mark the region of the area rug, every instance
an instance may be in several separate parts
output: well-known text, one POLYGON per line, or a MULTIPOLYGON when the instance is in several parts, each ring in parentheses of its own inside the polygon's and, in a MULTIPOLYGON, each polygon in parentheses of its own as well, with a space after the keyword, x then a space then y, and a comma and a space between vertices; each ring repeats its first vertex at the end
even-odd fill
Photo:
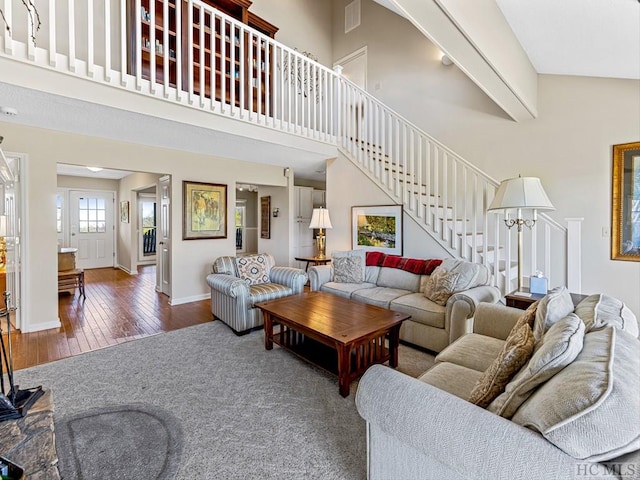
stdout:
MULTIPOLYGON (((264 350, 264 332, 256 331, 238 338, 226 325, 216 321, 126 343, 16 372, 16 381, 21 385, 42 385, 53 390, 55 421, 90 415, 98 409, 122 409, 134 404, 171 412, 182 430, 183 446, 174 478, 179 480, 254 479, 312 479, 361 480, 366 478, 366 438, 365 423, 356 410, 354 402, 357 384, 353 383, 348 398, 340 397, 336 378, 281 349, 264 350)), ((414 376, 426 370, 434 357, 402 345, 399 352, 399 370, 410 368, 414 376)), ((82 480, 129 478, 139 477, 102 475, 91 477, 86 474, 82 480)), ((59 446, 58 457, 74 455, 67 443, 59 446)), ((90 450, 85 450, 87 464, 93 462, 90 450)))
POLYGON ((59 468, 61 476, 66 480, 81 480, 103 478, 147 480, 166 480, 174 478, 179 466, 182 449, 182 433, 179 420, 166 410, 141 404, 91 409, 82 413, 55 420, 56 446, 59 458, 59 468))

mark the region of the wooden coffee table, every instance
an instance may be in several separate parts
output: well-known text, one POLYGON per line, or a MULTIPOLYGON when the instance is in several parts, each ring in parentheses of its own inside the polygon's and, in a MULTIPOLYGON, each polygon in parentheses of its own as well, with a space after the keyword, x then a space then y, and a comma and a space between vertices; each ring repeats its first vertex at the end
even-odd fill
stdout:
POLYGON ((255 305, 264 312, 265 349, 271 350, 274 343, 285 349, 338 376, 339 392, 344 397, 348 396, 350 383, 364 373, 367 368, 373 364, 389 361, 389 366, 396 368, 398 361, 399 331, 402 322, 411 317, 409 315, 362 303, 324 292, 309 292, 260 303, 255 305), (274 325, 280 325, 280 330, 274 333, 274 325), (388 335, 388 347, 385 340, 388 335))

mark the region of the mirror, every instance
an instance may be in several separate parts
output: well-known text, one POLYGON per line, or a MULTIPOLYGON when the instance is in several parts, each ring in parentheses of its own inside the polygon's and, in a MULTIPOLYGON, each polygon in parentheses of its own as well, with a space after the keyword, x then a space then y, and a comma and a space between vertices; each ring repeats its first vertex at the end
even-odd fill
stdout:
POLYGON ((612 241, 611 258, 615 260, 640 261, 640 142, 613 145, 613 173, 612 196, 612 241))

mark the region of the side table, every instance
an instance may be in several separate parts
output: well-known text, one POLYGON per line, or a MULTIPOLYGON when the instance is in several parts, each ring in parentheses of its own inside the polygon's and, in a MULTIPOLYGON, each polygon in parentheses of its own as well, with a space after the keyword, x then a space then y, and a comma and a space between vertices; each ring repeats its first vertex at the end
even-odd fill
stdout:
MULTIPOLYGON (((525 310, 536 301, 541 299, 546 295, 542 294, 533 294, 529 293, 529 289, 523 286, 522 292, 528 295, 518 295, 517 290, 505 295, 505 302, 507 306, 520 309, 525 310)), ((571 293, 571 297, 574 305, 575 306, 587 297, 587 295, 571 293)))
POLYGON ((307 272, 310 263, 314 265, 323 265, 327 264, 331 262, 331 258, 326 257, 322 258, 316 257, 295 257, 295 260, 298 261, 306 262, 305 272, 307 272))

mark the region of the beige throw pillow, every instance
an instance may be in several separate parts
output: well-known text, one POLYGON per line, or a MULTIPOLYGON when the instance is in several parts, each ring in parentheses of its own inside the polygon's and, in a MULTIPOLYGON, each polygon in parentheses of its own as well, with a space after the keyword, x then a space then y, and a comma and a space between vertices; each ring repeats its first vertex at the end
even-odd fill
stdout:
POLYGON ((532 395, 516 412, 512 418, 513 422, 540 432, 550 442, 574 458, 591 462, 601 462, 615 459, 627 453, 637 451, 640 447, 640 425, 638 413, 640 409, 640 340, 621 330, 610 326, 584 335, 583 347, 576 359, 538 388, 532 395))
POLYGON ((532 394, 537 387, 547 381, 576 359, 582 349, 585 330, 584 324, 578 316, 572 313, 557 322, 548 330, 526 366, 522 368, 506 386, 505 391, 490 404, 487 409, 492 412, 507 418, 511 418, 517 410, 532 394))
POLYGON ((461 292, 480 285, 488 284, 490 279, 490 271, 485 265, 469 262, 462 260, 449 258, 444 260, 441 265, 436 268, 429 277, 425 284, 424 293, 425 297, 438 304, 444 306, 448 300, 450 296, 457 292, 461 292))
POLYGON ((433 271, 425 285, 424 296, 438 305, 444 306, 450 297, 457 291, 456 289, 457 281, 460 275, 454 272, 449 272, 439 266, 433 271))
POLYGON ((607 326, 613 326, 626 332, 638 338, 639 332, 638 322, 636 316, 622 301, 604 294, 595 294, 589 296, 578 304, 574 311, 585 323, 587 333, 591 331, 603 328, 607 326))
POLYGON ((332 257, 333 277, 333 281, 337 283, 363 283, 365 279, 365 258, 366 252, 363 250, 352 250, 354 251, 337 252, 333 252, 332 257))
POLYGON ((559 320, 565 317, 574 310, 574 305, 570 294, 566 287, 557 287, 540 300, 536 313, 536 317, 533 329, 533 333, 535 342, 539 342, 550 327, 559 320))
POLYGON ((494 361, 481 376, 474 387, 468 401, 485 408, 503 391, 511 379, 529 359, 533 351, 534 343, 531 327, 524 323, 513 329, 507 338, 501 351, 494 361))
POLYGON ((537 309, 540 301, 536 301, 530 305, 519 318, 513 328, 515 329, 523 324, 527 324, 533 330, 537 309))

